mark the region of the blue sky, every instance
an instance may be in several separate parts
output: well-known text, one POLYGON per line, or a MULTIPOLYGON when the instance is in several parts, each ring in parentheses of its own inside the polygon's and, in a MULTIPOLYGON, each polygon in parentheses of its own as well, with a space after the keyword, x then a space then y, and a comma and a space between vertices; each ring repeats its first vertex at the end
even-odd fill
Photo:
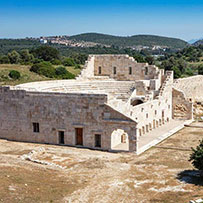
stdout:
POLYGON ((119 0, 36 0, 0 0, 0 38, 38 37, 40 36, 55 35, 70 35, 88 32, 94 32, 110 34, 122 36, 140 34, 152 34, 180 38, 187 40, 203 37, 203 0, 119 0))

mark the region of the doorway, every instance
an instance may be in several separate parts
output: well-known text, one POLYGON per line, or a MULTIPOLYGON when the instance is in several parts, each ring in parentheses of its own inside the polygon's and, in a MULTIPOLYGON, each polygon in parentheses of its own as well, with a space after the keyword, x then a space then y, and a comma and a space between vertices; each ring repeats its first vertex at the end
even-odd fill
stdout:
POLYGON ((99 134, 95 134, 95 147, 101 147, 101 135, 99 134))
POLYGON ((64 131, 60 131, 58 132, 59 138, 59 144, 65 144, 64 137, 64 131))
POLYGON ((83 145, 83 128, 75 128, 76 138, 76 145, 83 145))

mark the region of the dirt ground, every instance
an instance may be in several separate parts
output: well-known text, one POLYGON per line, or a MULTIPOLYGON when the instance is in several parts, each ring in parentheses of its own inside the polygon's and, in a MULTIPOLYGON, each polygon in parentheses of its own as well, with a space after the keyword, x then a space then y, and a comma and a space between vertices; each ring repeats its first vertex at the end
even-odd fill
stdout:
POLYGON ((108 202, 130 202, 134 203, 157 202, 166 203, 170 202, 177 203, 177 202, 186 203, 192 200, 203 198, 203 182, 198 176, 197 172, 188 161, 191 151, 191 147, 198 145, 199 140, 203 138, 203 128, 187 127, 177 133, 160 144, 139 156, 132 153, 112 153, 83 149, 61 146, 57 146, 5 141, 0 139, 0 202, 13 203, 28 202, 30 203, 35 202, 83 202, 81 203, 92 202, 101 203, 108 202))

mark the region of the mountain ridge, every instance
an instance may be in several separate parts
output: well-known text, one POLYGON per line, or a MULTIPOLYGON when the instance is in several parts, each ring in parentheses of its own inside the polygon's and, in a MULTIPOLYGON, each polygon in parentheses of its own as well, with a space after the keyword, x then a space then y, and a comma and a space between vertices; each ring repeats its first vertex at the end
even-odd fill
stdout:
POLYGON ((195 46, 203 45, 203 39, 201 39, 199 40, 192 44, 195 46))
POLYGON ((102 44, 107 45, 113 45, 121 47, 127 47, 140 46, 150 46, 148 47, 157 46, 164 46, 170 48, 180 49, 185 47, 189 45, 186 41, 176 38, 167 37, 155 35, 149 35, 143 34, 128 36, 116 36, 108 34, 94 33, 81 33, 83 34, 74 35, 69 37, 69 39, 74 40, 80 41, 93 42, 102 44))

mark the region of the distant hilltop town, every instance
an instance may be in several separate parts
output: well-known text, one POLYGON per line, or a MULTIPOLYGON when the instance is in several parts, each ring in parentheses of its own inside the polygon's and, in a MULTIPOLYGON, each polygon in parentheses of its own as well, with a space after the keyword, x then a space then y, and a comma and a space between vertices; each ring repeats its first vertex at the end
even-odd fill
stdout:
POLYGON ((98 46, 111 47, 110 45, 106 45, 99 43, 91 42, 81 41, 73 40, 69 39, 69 36, 47 36, 49 37, 32 38, 26 38, 28 39, 37 40, 42 44, 50 44, 48 43, 55 44, 64 45, 70 47, 93 47, 98 46))

